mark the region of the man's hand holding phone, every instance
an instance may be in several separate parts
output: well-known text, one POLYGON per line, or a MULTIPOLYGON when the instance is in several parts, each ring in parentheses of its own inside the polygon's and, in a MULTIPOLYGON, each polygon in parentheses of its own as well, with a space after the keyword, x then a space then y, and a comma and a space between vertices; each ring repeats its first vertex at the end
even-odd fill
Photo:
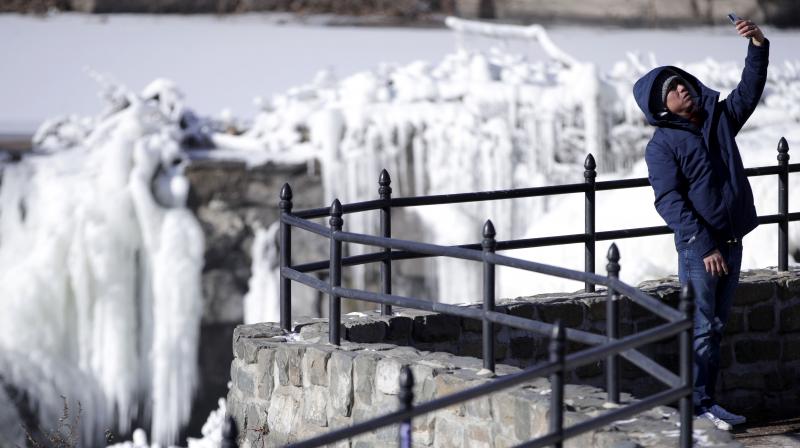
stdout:
POLYGON ((738 34, 743 37, 752 39, 754 45, 761 46, 765 39, 762 31, 754 22, 740 18, 734 12, 727 15, 729 19, 735 26, 738 34))

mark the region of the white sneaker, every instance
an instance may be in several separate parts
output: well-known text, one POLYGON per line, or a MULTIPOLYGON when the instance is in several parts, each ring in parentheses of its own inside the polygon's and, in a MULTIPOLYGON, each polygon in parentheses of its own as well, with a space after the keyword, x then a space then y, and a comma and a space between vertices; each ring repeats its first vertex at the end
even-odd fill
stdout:
POLYGON ((730 424, 719 418, 710 412, 706 412, 699 415, 698 418, 710 420, 714 425, 718 429, 726 431, 729 431, 733 428, 730 424))
POLYGON ((724 421, 733 426, 742 424, 746 422, 746 417, 740 415, 734 414, 726 410, 718 405, 713 405, 708 411, 718 418, 724 421))

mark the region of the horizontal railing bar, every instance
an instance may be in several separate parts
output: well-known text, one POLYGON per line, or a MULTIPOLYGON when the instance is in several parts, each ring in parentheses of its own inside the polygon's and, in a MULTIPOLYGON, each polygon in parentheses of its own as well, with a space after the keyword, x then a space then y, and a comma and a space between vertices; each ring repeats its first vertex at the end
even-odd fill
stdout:
POLYGON ((648 178, 635 178, 631 179, 625 179, 605 181, 599 181, 595 183, 595 190, 598 191, 613 190, 633 188, 649 186, 650 183, 648 178))
POLYGON ((667 234, 671 234, 674 232, 667 226, 654 226, 650 227, 646 227, 596 232, 596 241, 604 241, 621 239, 667 234))
MULTIPOLYGON (((502 390, 525 382, 538 377, 543 377, 560 370, 562 366, 552 362, 547 362, 516 373, 503 376, 481 385, 420 404, 409 410, 399 410, 379 417, 328 433, 289 446, 296 448, 310 448, 328 444, 393 424, 475 398, 502 390)), ((691 324, 687 321, 682 322, 670 323, 616 341, 601 347, 595 347, 575 354, 569 355, 565 358, 564 369, 569 370, 576 366, 602 359, 612 352, 619 352, 627 349, 632 344, 637 344, 639 339, 644 339, 643 344, 653 342, 652 338, 666 337, 660 333, 676 333, 687 329, 691 324)), ((343 288, 334 288, 338 290, 343 288)))
POLYGON ((444 256, 475 261, 483 261, 483 255, 481 251, 465 249, 455 246, 444 246, 401 239, 375 236, 342 231, 337 231, 332 234, 333 238, 339 241, 396 249, 402 249, 415 252, 425 253, 431 255, 444 256))
POLYGON ((490 200, 515 199, 520 198, 577 193, 584 192, 586 188, 585 184, 581 183, 513 189, 463 193, 408 197, 393 197, 391 200, 391 207, 405 207, 431 205, 437 205, 470 202, 478 202, 490 200))
POLYGON ((589 273, 545 264, 511 257, 494 253, 487 253, 485 256, 486 260, 495 264, 529 271, 573 280, 581 282, 588 282, 598 285, 607 285, 608 278, 593 273, 589 273))
POLYGON ((281 214, 280 220, 291 225, 325 237, 330 239, 330 229, 320 224, 303 219, 291 214, 281 214))
POLYGON ((681 380, 679 376, 667 369, 648 357, 636 350, 630 350, 620 353, 623 357, 653 377, 669 387, 676 387, 681 384, 681 380))
POLYGON ((674 322, 669 322, 638 333, 632 334, 622 338, 614 340, 603 345, 594 346, 572 355, 568 356, 565 361, 566 370, 571 370, 586 364, 599 361, 610 355, 619 354, 630 349, 649 344, 658 340, 670 337, 677 334, 682 331, 687 329, 693 324, 686 320, 674 322))
POLYGON ((310 275, 302 273, 291 268, 285 267, 281 267, 280 272, 281 276, 285 277, 298 282, 322 292, 330 294, 330 284, 310 275))
MULTIPOLYGON (((436 205, 493 200, 521 198, 585 192, 587 187, 586 183, 572 183, 559 185, 523 188, 507 190, 499 190, 465 193, 391 198, 389 206, 394 207, 403 207, 427 205, 436 205)), ((615 190, 642 187, 650 185, 648 177, 595 182, 595 191, 615 190)), ((377 199, 342 205, 344 214, 373 210, 386 206, 386 201, 382 199, 377 199)), ((780 174, 782 167, 776 165, 746 168, 744 173, 749 177, 780 174)), ((296 211, 292 215, 305 219, 329 216, 330 206, 296 211)), ((800 172, 800 163, 789 164, 787 168, 789 173, 800 172)))
POLYGON ((667 320, 672 321, 683 319, 683 314, 664 303, 644 293, 640 290, 625 283, 616 278, 608 278, 607 286, 626 296, 637 304, 667 320))
POLYGON ((667 390, 660 392, 641 400, 581 422, 569 427, 563 429, 561 435, 557 434, 549 434, 528 442, 517 445, 517 448, 536 448, 543 447, 554 444, 556 442, 570 438, 610 424, 616 421, 630 417, 657 406, 672 403, 691 393, 691 388, 687 386, 667 390))
MULTIPOLYGON (((377 199, 341 205, 343 214, 346 214, 380 209, 386 205, 386 201, 382 199, 377 199)), ((330 215, 330 207, 322 207, 318 208, 302 210, 293 212, 294 215, 304 219, 325 217, 330 215)))

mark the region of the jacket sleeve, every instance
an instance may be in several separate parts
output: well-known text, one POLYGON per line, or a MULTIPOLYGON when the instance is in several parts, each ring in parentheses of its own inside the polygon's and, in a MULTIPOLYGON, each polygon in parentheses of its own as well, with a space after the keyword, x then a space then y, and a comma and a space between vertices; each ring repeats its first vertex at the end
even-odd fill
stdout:
POLYGON ((737 86, 728 96, 725 101, 728 114, 731 119, 734 132, 738 133, 757 106, 766 83, 770 42, 766 39, 760 47, 755 45, 750 41, 748 45, 748 51, 741 79, 737 86))
POLYGON ((682 237, 688 239, 688 244, 704 256, 716 249, 716 244, 706 226, 699 220, 681 188, 681 176, 678 163, 671 151, 657 144, 651 142, 647 147, 645 155, 651 185, 655 194, 655 206, 657 211, 672 230, 682 237))

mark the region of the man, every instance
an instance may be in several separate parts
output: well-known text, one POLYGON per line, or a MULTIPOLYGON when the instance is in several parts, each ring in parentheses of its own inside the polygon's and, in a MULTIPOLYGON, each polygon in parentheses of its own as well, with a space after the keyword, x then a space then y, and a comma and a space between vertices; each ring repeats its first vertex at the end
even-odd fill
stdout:
POLYGON ((719 101, 719 93, 708 88, 687 72, 673 66, 657 67, 636 82, 633 91, 636 101, 650 124, 657 127, 645 151, 650 181, 655 194, 655 208, 674 232, 676 248, 679 254, 679 277, 682 284, 691 281, 695 293, 696 307, 694 330, 694 404, 696 414, 713 422, 718 428, 728 430, 734 425, 744 423, 746 418, 727 411, 715 402, 715 390, 719 371, 720 343, 738 279, 742 253, 741 239, 757 226, 757 217, 751 189, 734 139, 759 102, 767 76, 769 44, 759 27, 749 20, 738 20, 735 24, 738 34, 749 39, 746 62, 739 85, 723 100, 719 101))

